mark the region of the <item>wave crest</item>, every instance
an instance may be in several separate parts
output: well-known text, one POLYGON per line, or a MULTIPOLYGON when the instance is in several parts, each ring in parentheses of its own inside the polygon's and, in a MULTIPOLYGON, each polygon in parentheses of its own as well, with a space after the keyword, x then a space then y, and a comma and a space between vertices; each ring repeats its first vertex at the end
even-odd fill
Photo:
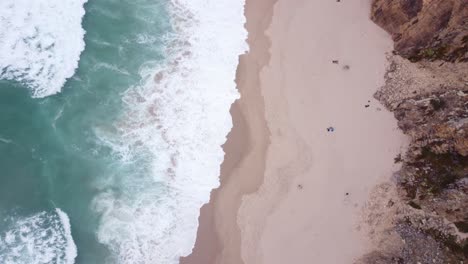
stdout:
POLYGON ((0 235, 0 263, 7 264, 73 264, 77 254, 77 250, 72 238, 71 234, 69 218, 64 212, 57 208, 55 212, 42 212, 29 217, 17 219, 11 219, 12 225, 4 234, 0 235))
POLYGON ((85 33, 81 25, 82 18, 85 13, 83 6, 87 0, 33 0, 1 0, 0 5, 0 79, 16 80, 30 87, 33 97, 43 97, 60 92, 67 79, 72 77, 78 65, 79 57, 85 46, 83 38, 85 33))

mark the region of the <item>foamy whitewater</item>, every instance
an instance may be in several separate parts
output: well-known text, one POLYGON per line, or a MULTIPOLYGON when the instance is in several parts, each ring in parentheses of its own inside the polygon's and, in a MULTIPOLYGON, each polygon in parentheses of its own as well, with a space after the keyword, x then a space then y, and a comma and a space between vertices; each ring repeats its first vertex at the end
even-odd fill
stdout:
POLYGON ((200 207, 209 200, 211 190, 219 185, 220 166, 225 156, 221 147, 233 125, 229 111, 232 103, 239 97, 235 83, 238 56, 247 51, 243 0, 134 0, 130 1, 92 0, 83 7, 86 0, 0 0, 0 137, 0 218, 0 263, 11 264, 113 264, 176 264, 180 257, 190 254, 195 242, 200 207), (24 93, 29 90, 33 98, 24 93))
POLYGON ((110 145, 123 162, 129 163, 147 161, 147 167, 140 167, 133 177, 106 180, 101 183, 103 193, 93 201, 95 210, 103 215, 98 233, 99 240, 117 254, 116 263, 178 263, 179 257, 190 254, 195 241, 200 207, 209 200, 210 191, 219 185, 220 166, 224 155, 221 146, 232 126, 229 110, 233 101, 239 97, 234 81, 239 55, 247 51, 244 9, 244 2, 237 0, 173 0, 170 4, 174 33, 167 37, 167 53, 169 57, 161 67, 141 69, 142 83, 128 90, 124 95, 127 111, 116 126, 120 134, 112 138, 103 131, 96 131, 104 143, 110 145), (124 190, 118 193, 110 191, 114 181, 119 181, 124 190))
POLYGON ((83 4, 88 0, 1 0, 0 7, 0 79, 15 80, 26 84, 31 90, 33 97, 42 97, 54 94, 60 91, 66 80, 71 77, 78 66, 79 57, 84 48, 84 31, 81 26, 81 21, 84 14, 83 4))
POLYGON ((12 218, 7 221, 11 223, 10 229, 4 234, 0 234, 0 263, 5 264, 18 264, 22 263, 35 264, 43 264, 47 263, 62 264, 73 264, 77 254, 77 250, 75 245, 71 236, 69 218, 61 209, 56 209, 55 212, 44 212, 25 218, 12 218))

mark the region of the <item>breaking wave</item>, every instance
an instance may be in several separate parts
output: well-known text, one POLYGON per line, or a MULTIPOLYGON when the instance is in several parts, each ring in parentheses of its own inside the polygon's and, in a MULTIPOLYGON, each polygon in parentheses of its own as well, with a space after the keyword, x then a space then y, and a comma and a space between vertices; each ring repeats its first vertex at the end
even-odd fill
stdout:
POLYGON ((166 37, 166 61, 156 66, 149 64, 140 71, 142 82, 127 90, 124 95, 125 111, 112 130, 95 129, 103 145, 111 147, 118 159, 120 172, 102 179, 98 183, 101 193, 93 202, 93 209, 102 215, 98 233, 98 240, 107 245, 116 257, 111 263, 130 263, 134 264, 153 263, 178 263, 179 257, 190 254, 195 241, 200 207, 209 200, 210 191, 219 185, 220 164, 225 156, 221 147, 233 125, 229 111, 231 104, 239 97, 235 83, 235 76, 239 55, 247 51, 244 9, 244 2, 237 0, 172 0, 168 6, 174 31, 166 37))
POLYGON ((81 25, 82 18, 85 13, 83 6, 87 0, 4 0, 0 2, 0 79, 13 80, 21 82, 30 88, 33 97, 43 97, 60 92, 67 79, 72 77, 78 65, 79 57, 85 46, 83 38, 85 33, 81 25))
POLYGON ((0 263, 7 264, 73 264, 78 253, 71 234, 69 217, 59 208, 52 212, 42 212, 32 216, 17 219, 13 218, 8 221, 12 224, 5 233, 0 235, 0 263))

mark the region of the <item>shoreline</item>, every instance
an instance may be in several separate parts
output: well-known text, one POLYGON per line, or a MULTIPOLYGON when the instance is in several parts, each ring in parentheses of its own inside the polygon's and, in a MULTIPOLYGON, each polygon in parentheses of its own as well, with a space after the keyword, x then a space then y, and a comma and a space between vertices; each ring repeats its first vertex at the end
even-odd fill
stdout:
POLYGON ((254 1, 247 0, 245 10, 247 22, 249 53, 240 57, 236 80, 241 97, 231 108, 234 126, 223 148, 226 154, 221 169, 221 187, 212 191, 210 202, 202 207, 196 244, 191 255, 180 260, 181 264, 303 263, 312 258, 319 263, 351 263, 373 248, 361 218, 361 212, 373 187, 389 178, 399 167, 392 162, 404 144, 405 138, 397 128, 395 117, 373 98, 373 93, 383 84, 387 61, 384 54, 390 51, 392 42, 387 34, 370 20, 370 0, 349 3, 324 1, 310 4, 300 0, 254 1), (334 132, 327 132, 327 127, 333 127, 334 132))
POLYGON ((227 142, 222 146, 226 156, 221 166, 220 187, 211 191, 209 203, 205 204, 200 210, 199 225, 196 242, 191 255, 180 258, 180 264, 234 263, 232 264, 242 263, 241 256, 241 245, 240 230, 237 223, 237 214, 243 195, 257 191, 263 180, 263 176, 266 150, 269 143, 268 139, 270 134, 267 127, 264 111, 263 96, 258 88, 260 84, 259 73, 269 61, 270 55, 268 49, 270 42, 264 32, 271 22, 273 6, 277 0, 264 0, 252 1, 246 0, 245 13, 247 20, 245 26, 249 33, 247 41, 250 50, 245 54, 239 56, 239 63, 236 73, 236 82, 241 98, 235 101, 231 107, 230 111, 233 121, 233 127, 227 137, 227 142))

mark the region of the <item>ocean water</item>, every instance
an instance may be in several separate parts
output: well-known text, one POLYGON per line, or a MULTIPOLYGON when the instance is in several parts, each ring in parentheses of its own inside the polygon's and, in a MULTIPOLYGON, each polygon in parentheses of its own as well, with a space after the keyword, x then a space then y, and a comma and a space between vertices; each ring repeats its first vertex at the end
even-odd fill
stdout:
POLYGON ((238 96, 234 81, 239 55, 247 50, 242 0, 135 0, 129 1, 105 0, 1 0, 0 8, 0 264, 76 263, 80 264, 127 263, 131 264, 178 263, 178 257, 190 254, 195 240, 200 206, 209 200, 210 191, 219 185, 219 167, 224 155, 221 146, 232 126, 229 107, 238 96))

